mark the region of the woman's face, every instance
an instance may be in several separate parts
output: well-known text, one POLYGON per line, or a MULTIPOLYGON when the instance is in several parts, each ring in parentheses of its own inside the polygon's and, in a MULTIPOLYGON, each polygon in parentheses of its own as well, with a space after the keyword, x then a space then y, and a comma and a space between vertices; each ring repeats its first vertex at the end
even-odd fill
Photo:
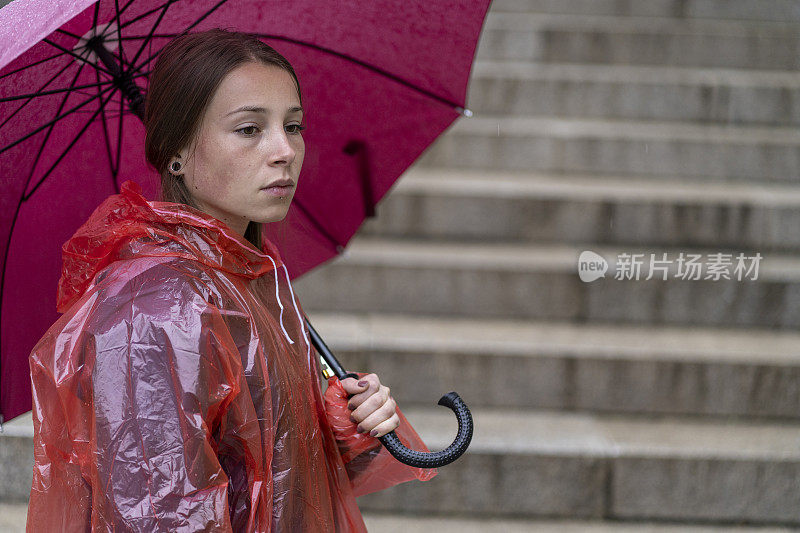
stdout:
POLYGON ((227 224, 231 228, 243 236, 250 221, 272 222, 284 219, 294 195, 306 148, 300 130, 303 114, 292 76, 280 67, 250 62, 235 68, 222 80, 203 116, 200 130, 189 147, 180 152, 184 180, 189 191, 202 210, 227 224), (294 183, 286 192, 264 189, 278 180, 288 179, 294 183), (236 111, 244 106, 262 109, 236 111))

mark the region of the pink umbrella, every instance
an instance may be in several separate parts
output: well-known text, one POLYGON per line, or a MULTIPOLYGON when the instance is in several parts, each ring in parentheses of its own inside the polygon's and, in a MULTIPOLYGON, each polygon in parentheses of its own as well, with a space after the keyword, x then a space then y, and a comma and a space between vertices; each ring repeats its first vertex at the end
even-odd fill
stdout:
POLYGON ((144 129, 140 119, 150 65, 163 45, 180 33, 223 27, 256 34, 291 60, 301 82, 308 126, 303 176, 285 221, 267 226, 265 234, 278 246, 293 279, 339 254, 397 179, 459 115, 472 115, 465 107, 467 83, 479 35, 490 1, 375 0, 358 4, 304 0, 264 2, 260 0, 16 0, 0 10, 0 304, 0 423, 32 409, 28 357, 33 345, 56 319, 56 287, 60 272, 62 246, 100 202, 130 178, 140 184, 146 196, 155 198, 159 177, 144 163, 144 129))

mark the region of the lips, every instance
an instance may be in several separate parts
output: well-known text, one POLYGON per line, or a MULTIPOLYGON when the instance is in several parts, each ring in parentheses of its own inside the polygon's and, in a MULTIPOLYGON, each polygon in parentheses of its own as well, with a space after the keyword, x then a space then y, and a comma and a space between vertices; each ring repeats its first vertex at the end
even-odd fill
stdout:
POLYGON ((267 189, 273 187, 290 187, 295 185, 294 181, 288 178, 277 180, 262 188, 263 189, 267 189))

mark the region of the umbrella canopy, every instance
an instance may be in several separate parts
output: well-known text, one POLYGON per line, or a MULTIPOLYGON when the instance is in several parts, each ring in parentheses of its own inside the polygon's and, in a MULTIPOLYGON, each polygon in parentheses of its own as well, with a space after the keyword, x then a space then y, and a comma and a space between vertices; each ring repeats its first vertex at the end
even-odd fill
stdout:
POLYGON ((377 0, 354 3, 301 0, 266 2, 259 0, 16 0, 0 9, 0 306, 0 419, 8 420, 32 409, 28 358, 31 348, 58 317, 55 306, 61 263, 61 247, 105 197, 118 192, 121 182, 135 180, 148 198, 155 198, 160 177, 145 163, 141 107, 147 90, 148 74, 160 49, 176 35, 218 27, 247 32, 258 36, 290 60, 300 80, 307 127, 304 166, 290 210, 282 222, 265 225, 265 235, 279 248, 293 279, 340 253, 365 219, 400 176, 460 114, 470 115, 465 106, 468 79, 481 29, 490 1, 377 0))

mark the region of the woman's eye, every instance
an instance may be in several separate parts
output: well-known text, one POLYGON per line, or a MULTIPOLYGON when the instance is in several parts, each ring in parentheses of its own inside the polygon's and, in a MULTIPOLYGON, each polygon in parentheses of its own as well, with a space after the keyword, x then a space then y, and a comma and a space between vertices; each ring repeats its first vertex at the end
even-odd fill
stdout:
MULTIPOLYGON (((253 125, 234 130, 237 132, 242 132, 242 134, 249 137, 255 135, 255 131, 249 133, 244 130, 259 130, 258 126, 251 126, 253 125)), ((292 124, 287 126, 287 128, 295 128, 289 133, 298 134, 307 128, 299 124, 292 124)))
MULTIPOLYGON (((254 129, 258 129, 258 127, 256 126, 254 126, 250 125, 252 126, 247 126, 236 130, 237 132, 241 131, 254 129)), ((255 132, 251 133, 242 133, 246 136, 251 136, 255 134, 255 132)))

